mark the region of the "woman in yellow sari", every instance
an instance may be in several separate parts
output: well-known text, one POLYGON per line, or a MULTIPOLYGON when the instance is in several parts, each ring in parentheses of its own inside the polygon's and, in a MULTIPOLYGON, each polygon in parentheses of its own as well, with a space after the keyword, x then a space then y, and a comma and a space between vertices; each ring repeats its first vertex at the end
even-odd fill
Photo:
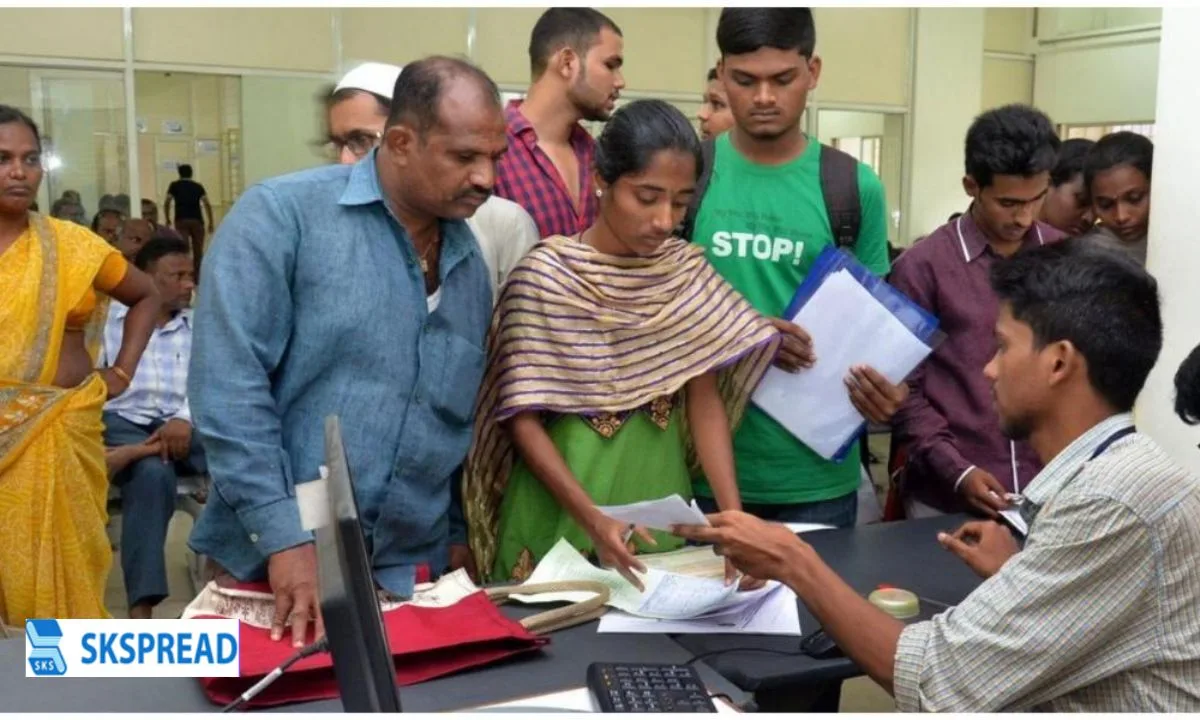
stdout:
POLYGON ((153 328, 159 301, 151 279, 126 263, 118 250, 83 227, 30 212, 42 178, 40 138, 35 123, 20 111, 0 104, 0 624, 18 625, 28 618, 108 618, 102 601, 112 556, 105 530, 108 485, 102 436, 101 411, 105 400, 127 389, 153 328), (131 307, 125 327, 124 342, 113 368, 97 372, 84 344, 84 330, 96 308, 98 291, 131 307))

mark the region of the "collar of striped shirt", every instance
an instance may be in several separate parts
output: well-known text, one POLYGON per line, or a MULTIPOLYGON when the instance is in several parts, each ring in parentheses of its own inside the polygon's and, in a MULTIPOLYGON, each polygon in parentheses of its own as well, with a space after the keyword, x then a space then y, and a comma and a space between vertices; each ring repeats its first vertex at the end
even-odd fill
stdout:
MULTIPOLYGON (((511 100, 504 110, 507 125, 513 135, 521 137, 532 136, 532 144, 536 144, 537 139, 536 130, 532 124, 521 110, 523 100, 511 100)), ((591 144, 592 136, 577 122, 571 131, 570 144, 578 151, 581 145, 585 146, 591 144)))
MULTIPOLYGON (((153 331, 159 334, 169 334, 183 327, 191 328, 193 309, 185 308, 174 315, 161 327, 156 327, 153 331)), ((110 324, 122 323, 131 308, 114 300, 110 305, 109 320, 110 324)))
POLYGON ((1051 500, 1077 476, 1079 471, 1092 457, 1101 444, 1115 433, 1134 426, 1133 417, 1130 413, 1121 413, 1112 416, 1094 426, 1078 438, 1049 462, 1031 483, 1025 493, 1025 500, 1037 507, 1041 507, 1051 500))

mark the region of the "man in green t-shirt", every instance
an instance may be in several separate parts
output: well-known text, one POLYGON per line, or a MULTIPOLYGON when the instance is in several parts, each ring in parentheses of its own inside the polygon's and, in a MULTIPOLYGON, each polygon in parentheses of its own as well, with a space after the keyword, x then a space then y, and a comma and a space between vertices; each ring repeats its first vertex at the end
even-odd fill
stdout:
MULTIPOLYGON (((799 125, 809 91, 817 86, 822 61, 814 55, 815 29, 809 8, 735 8, 723 9, 716 34, 721 57, 718 67, 736 123, 734 128, 716 139, 713 172, 697 213, 691 239, 705 248, 711 264, 764 315, 775 318, 782 315, 819 253, 834 242, 822 192, 819 169, 820 144, 803 133, 799 125)), ((752 404, 734 437, 734 452, 739 486, 746 511, 772 521, 825 523, 844 528, 856 522, 857 492, 862 476, 859 443, 837 464, 820 456, 752 404)), ((869 167, 860 163, 857 176, 861 206, 861 226, 854 252, 865 266, 882 277, 889 271, 886 203, 881 182, 869 167)), ((871 368, 858 368, 845 380, 854 405, 872 422, 887 422, 908 393, 905 384, 893 385, 871 368)), ((781 319, 774 320, 786 339, 776 364, 790 371, 803 371, 819 353, 803 330, 781 319)), ((695 483, 699 504, 707 511, 715 511, 710 488, 702 477, 695 483)))

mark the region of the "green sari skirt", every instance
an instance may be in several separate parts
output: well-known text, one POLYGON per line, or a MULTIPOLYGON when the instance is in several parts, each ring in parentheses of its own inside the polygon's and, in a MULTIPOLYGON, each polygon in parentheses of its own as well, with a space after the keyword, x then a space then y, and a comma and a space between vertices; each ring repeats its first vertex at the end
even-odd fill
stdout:
MULTIPOLYGON (((686 460, 681 409, 678 405, 673 409, 666 428, 659 427, 643 410, 632 413, 611 438, 602 437, 584 418, 574 415, 557 416, 547 424, 546 430, 577 480, 597 506, 618 505, 661 498, 676 493, 688 501, 692 498, 691 482, 686 460)), ((525 580, 540 560, 562 537, 586 555, 593 551, 591 539, 535 476, 518 454, 514 462, 501 505, 499 517, 498 547, 493 577, 497 580, 525 580)), ((682 539, 665 533, 653 532, 657 545, 650 545, 635 537, 637 552, 660 552, 678 549, 683 543, 682 539)))

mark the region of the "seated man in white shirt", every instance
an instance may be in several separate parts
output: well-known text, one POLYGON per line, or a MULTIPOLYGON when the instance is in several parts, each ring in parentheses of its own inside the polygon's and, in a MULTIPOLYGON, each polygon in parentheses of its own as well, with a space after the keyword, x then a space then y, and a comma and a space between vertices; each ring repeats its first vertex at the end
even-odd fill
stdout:
MULTIPOLYGON (((953 610, 908 626, 877 609, 840 578, 807 544, 784 528, 736 512, 712 516, 713 527, 678 528, 679 535, 712 543, 741 570, 758 578, 776 578, 791 586, 849 658, 894 696, 901 711, 1200 712, 1200 482, 1133 426, 1132 408, 1162 348, 1162 324, 1156 283, 1134 260, 1079 238, 1023 251, 993 267, 991 283, 1001 302, 996 331, 998 350, 985 369, 1006 436, 1028 441, 1044 464, 1018 505, 1029 530, 1023 550, 1005 527, 993 521, 973 522, 937 539, 986 580, 953 610)), ((1188 417, 1186 395, 1180 413, 1188 417)))
MULTIPOLYGON (((131 619, 151 619, 153 607, 168 596, 164 549, 168 525, 175 509, 177 477, 206 471, 201 445, 194 441, 186 389, 192 339, 190 303, 194 286, 193 265, 188 245, 182 239, 156 238, 146 243, 136 256, 135 265, 153 278, 163 302, 157 324, 127 391, 106 404, 103 415, 105 445, 118 451, 110 454, 110 468, 116 471, 112 481, 120 488, 122 509, 121 562, 131 619), (113 458, 136 458, 124 468, 114 467, 113 458), (144 450, 156 447, 160 450, 152 455, 144 450)), ((127 306, 112 302, 104 332, 101 366, 106 366, 120 349, 127 306)))

